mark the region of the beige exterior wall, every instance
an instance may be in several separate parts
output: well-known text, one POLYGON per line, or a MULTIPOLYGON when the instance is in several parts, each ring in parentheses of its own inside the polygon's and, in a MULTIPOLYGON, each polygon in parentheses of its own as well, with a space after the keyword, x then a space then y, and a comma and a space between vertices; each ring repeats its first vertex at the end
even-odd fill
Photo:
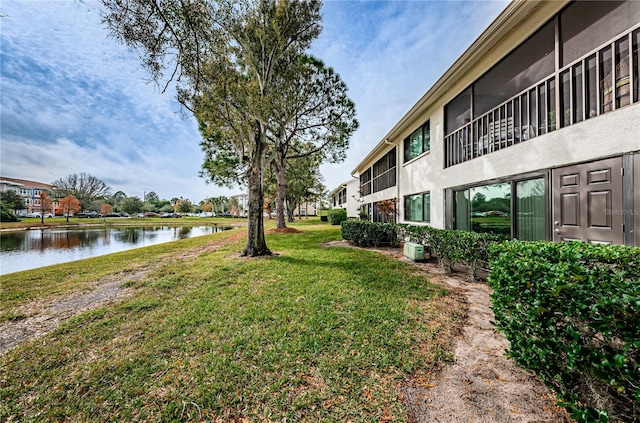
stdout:
POLYGON ((399 220, 404 221, 404 196, 430 191, 431 197, 431 226, 445 228, 445 189, 460 186, 479 184, 485 181, 613 156, 640 150, 640 104, 638 103, 572 125, 495 152, 444 169, 444 106, 525 40, 564 7, 569 1, 545 2, 513 1, 505 10, 477 40, 369 153, 352 173, 357 176, 371 166, 395 145, 397 149, 397 186, 364 197, 362 202, 371 203, 396 197, 399 201, 399 220), (403 140, 428 120, 430 121, 431 140, 430 151, 404 164, 403 140))
POLYGON ((360 200, 359 191, 359 179, 352 179, 346 184, 347 188, 347 200, 346 204, 342 204, 347 211, 347 216, 350 218, 355 218, 359 217, 360 200))

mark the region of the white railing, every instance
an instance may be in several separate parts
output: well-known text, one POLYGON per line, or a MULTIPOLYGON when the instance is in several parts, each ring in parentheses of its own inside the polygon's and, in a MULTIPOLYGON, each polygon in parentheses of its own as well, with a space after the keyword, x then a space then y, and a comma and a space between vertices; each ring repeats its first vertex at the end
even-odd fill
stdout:
POLYGON ((640 30, 638 25, 629 31, 558 70, 552 75, 524 90, 475 119, 445 136, 445 168, 500 150, 530 139, 617 109, 639 101, 638 85, 640 73, 639 54, 640 30))

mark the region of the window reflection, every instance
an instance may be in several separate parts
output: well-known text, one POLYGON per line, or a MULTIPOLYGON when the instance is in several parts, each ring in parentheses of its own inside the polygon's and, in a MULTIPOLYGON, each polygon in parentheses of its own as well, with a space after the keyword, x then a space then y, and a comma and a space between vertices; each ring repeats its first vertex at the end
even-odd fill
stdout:
POLYGON ((470 189, 471 221, 471 229, 475 232, 489 232, 503 234, 509 236, 511 232, 510 217, 510 202, 511 192, 509 183, 501 183, 499 184, 487 185, 470 189))

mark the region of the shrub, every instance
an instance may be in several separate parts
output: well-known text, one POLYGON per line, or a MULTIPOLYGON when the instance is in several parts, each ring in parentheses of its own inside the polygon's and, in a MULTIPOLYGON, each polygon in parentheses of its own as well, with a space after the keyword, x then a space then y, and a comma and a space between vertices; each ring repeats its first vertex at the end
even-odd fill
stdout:
POLYGON ((341 223, 342 222, 347 220, 347 214, 346 210, 338 208, 336 209, 329 210, 327 215, 329 223, 332 225, 340 225, 341 223))
POLYGON ((416 242, 425 246, 429 252, 436 256, 440 264, 446 271, 451 272, 455 264, 462 264, 468 266, 470 278, 477 279, 479 266, 486 265, 488 260, 487 251, 487 246, 504 240, 504 236, 490 233, 479 233, 455 230, 437 229, 429 226, 399 225, 399 235, 406 241, 416 242))
POLYGON ((359 246, 368 247, 376 247, 382 244, 389 244, 393 246, 399 245, 398 232, 398 225, 386 223, 352 220, 342 222, 341 227, 341 232, 343 239, 350 241, 359 246))
POLYGON ((17 218, 17 216, 11 211, 4 208, 0 209, 0 221, 5 222, 15 222, 21 220, 17 218))
POLYGON ((640 248, 594 245, 579 242, 561 243, 512 241, 490 247, 491 267, 489 282, 495 291, 492 297, 494 311, 498 326, 505 334, 511 345, 508 353, 520 364, 534 371, 557 392, 563 406, 567 408, 574 419, 580 422, 640 421, 640 248))

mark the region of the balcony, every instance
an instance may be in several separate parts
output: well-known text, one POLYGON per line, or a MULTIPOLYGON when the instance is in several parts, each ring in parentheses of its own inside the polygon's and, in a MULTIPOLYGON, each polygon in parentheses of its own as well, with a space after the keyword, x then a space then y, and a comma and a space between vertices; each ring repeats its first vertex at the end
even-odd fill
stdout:
POLYGON ((477 158, 556 130, 638 102, 639 98, 638 86, 640 64, 638 50, 640 42, 640 30, 637 26, 622 35, 560 69, 555 73, 524 90, 445 136, 445 168, 477 158))

